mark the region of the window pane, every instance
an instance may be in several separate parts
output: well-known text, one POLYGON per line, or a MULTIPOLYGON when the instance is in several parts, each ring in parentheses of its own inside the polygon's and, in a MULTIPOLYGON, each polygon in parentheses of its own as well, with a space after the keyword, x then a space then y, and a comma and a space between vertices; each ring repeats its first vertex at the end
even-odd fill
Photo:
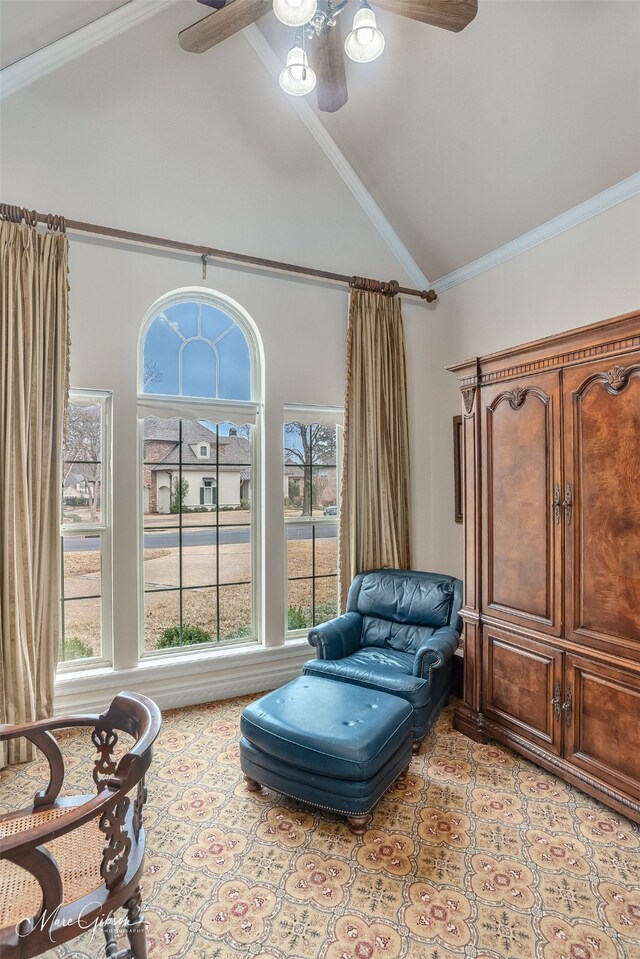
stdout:
POLYGON ((164 315, 172 329, 181 337, 185 339, 196 337, 199 333, 198 325, 199 309, 199 304, 195 301, 183 301, 168 308, 164 311, 164 315))
POLYGON ((284 494, 285 514, 307 516, 324 514, 325 509, 337 508, 337 428, 318 424, 304 424, 295 420, 284 425, 284 494))
POLYGON ((287 544, 287 574, 289 578, 296 577, 311 576, 313 571, 313 527, 308 524, 302 525, 290 525, 286 526, 287 544))
POLYGON ((288 630, 304 629, 336 617, 338 608, 337 577, 337 525, 321 524, 287 525, 288 543, 288 630))
POLYGON ((64 662, 92 657, 101 656, 101 598, 98 596, 93 598, 68 600, 63 603, 64 627, 63 640, 60 647, 59 656, 59 661, 64 662))
POLYGON ((154 319, 147 331, 144 342, 142 388, 144 393, 178 395, 179 389, 179 350, 183 341, 177 328, 171 324, 163 314, 154 319))
POLYGON ((59 662, 101 656, 101 615, 102 573, 101 536, 63 536, 63 639, 59 652, 59 662))
POLYGON ((145 533, 144 540, 144 570, 145 590, 160 590, 170 588, 176 588, 180 587, 179 550, 179 530, 168 530, 145 533))
POLYGON ((251 587, 248 585, 222 586, 219 591, 220 617, 220 641, 226 641, 237 639, 250 638, 252 634, 252 614, 251 587))
POLYGON ((181 368, 182 374, 181 395, 198 397, 213 398, 217 396, 218 366, 218 359, 216 351, 210 342, 195 337, 184 345, 181 356, 182 363, 181 368))
POLYGON ((146 649, 177 647, 244 637, 251 633, 251 578, 252 564, 250 514, 252 467, 252 431, 250 427, 202 420, 147 417, 143 427, 145 467, 143 473, 145 488, 145 585, 146 649), (175 587, 176 596, 149 599, 149 594, 175 587), (218 584, 248 584, 242 587, 219 591, 218 584), (221 622, 218 630, 218 606, 221 622))
POLYGON ((337 574, 337 525, 331 524, 318 524, 315 528, 315 575, 337 574))
POLYGON ((314 601, 314 625, 325 622, 337 616, 338 612, 337 577, 316 577, 314 585, 315 590, 314 601))
POLYGON ((245 333, 233 317, 203 298, 176 303, 157 314, 148 325, 144 337, 142 387, 144 393, 241 400, 250 400, 252 386, 250 350, 245 333))
POLYGON ((201 322, 201 335, 208 340, 212 342, 218 341, 221 336, 230 330, 235 324, 231 317, 224 311, 208 303, 203 303, 200 308, 201 322))
POLYGON ((155 592, 146 592, 144 599, 144 643, 146 652, 157 648, 164 649, 169 649, 176 645, 180 645, 180 590, 155 592))
POLYGON ((307 629, 316 624, 327 621, 337 615, 338 603, 337 580, 338 510, 337 427, 314 423, 292 421, 284 424, 284 496, 285 518, 301 517, 302 523, 286 523, 288 595, 287 631, 307 629))
POLYGON ((102 409, 100 404, 87 400, 72 398, 69 403, 65 435, 65 462, 102 462, 102 409))
POLYGON ((287 630, 291 631, 299 629, 309 629, 313 624, 313 579, 290 580, 288 586, 287 630))
POLYGON ((101 536, 86 535, 84 536, 63 536, 63 594, 65 599, 92 596, 100 596, 102 591, 101 582, 101 536))
POLYGON ((326 515, 334 515, 332 508, 337 507, 337 470, 335 466, 312 467, 312 488, 313 492, 312 505, 313 514, 325 514, 325 510, 329 509, 331 511, 326 515))
POLYGON ((100 463, 79 462, 65 462, 63 466, 63 523, 70 525, 76 523, 86 524, 91 523, 102 524, 102 480, 100 463))
POLYGON ((183 612, 183 642, 193 644, 204 642, 217 642, 217 590, 214 588, 204 589, 184 590, 182 594, 183 612))
POLYGON ((194 587, 213 586, 217 581, 217 560, 216 529, 188 529, 183 531, 182 540, 182 587, 194 587))
POLYGON ((249 400, 251 396, 250 357, 248 345, 243 332, 236 326, 227 333, 218 344, 220 360, 219 365, 219 397, 238 400, 249 400))
POLYGON ((220 534, 219 561, 220 583, 248 583, 251 579, 251 528, 246 526, 220 528, 220 534))
POLYGON ((101 470, 103 438, 103 414, 101 405, 92 401, 72 398, 69 405, 65 436, 65 444, 63 472, 63 522, 68 524, 77 523, 102 523, 101 507, 102 491, 102 479, 101 470))

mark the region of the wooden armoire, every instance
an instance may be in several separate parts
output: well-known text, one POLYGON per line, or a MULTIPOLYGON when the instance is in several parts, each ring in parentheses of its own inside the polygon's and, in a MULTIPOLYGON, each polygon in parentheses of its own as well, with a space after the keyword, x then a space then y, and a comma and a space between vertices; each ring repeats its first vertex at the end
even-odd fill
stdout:
POLYGON ((496 739, 640 823, 640 311, 449 367, 459 378, 463 401, 463 482, 465 537, 464 664, 464 702, 455 715, 455 727, 476 740, 496 739))

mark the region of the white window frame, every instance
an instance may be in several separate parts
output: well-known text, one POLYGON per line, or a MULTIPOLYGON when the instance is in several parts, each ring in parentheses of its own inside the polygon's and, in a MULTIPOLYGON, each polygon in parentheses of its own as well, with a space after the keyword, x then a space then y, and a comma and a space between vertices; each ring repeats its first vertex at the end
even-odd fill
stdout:
POLYGON ((156 300, 146 313, 140 329, 138 341, 138 478, 138 653, 140 662, 158 659, 173 661, 181 657, 195 655, 214 656, 221 651, 249 645, 265 645, 263 594, 264 438, 263 432, 264 406, 264 353, 261 337, 254 321, 239 303, 222 293, 203 287, 188 287, 172 291, 156 300), (144 452, 144 418, 149 415, 208 421, 215 423, 229 422, 241 425, 248 423, 252 425, 251 451, 252 455, 251 555, 252 636, 227 644, 216 642, 157 650, 144 650, 144 492, 143 488, 144 452), (143 392, 144 372, 144 341, 148 327, 157 315, 172 306, 185 301, 206 302, 226 312, 245 333, 249 349, 251 365, 251 401, 196 398, 143 392))
MULTIPOLYGON (((101 616, 101 655, 65 661, 58 661, 57 674, 107 667, 113 664, 113 586, 112 551, 112 392, 100 390, 69 389, 69 402, 82 401, 101 407, 102 452, 101 467, 101 522, 65 524, 61 520, 60 531, 61 568, 60 589, 61 619, 61 645, 64 637, 65 608, 64 585, 64 538, 78 538, 93 534, 100 535, 101 550, 101 592, 100 596, 101 616)), ((61 492, 60 505, 62 519, 62 496, 61 492)))
MULTIPOLYGON (((340 500, 340 480, 342 469, 343 425, 344 411, 342 407, 327 407, 293 404, 285 404, 283 411, 283 431, 285 423, 297 421, 336 426, 336 503, 338 510, 336 516, 326 516, 322 514, 308 516, 290 517, 283 516, 284 526, 284 562, 285 566, 284 587, 284 628, 285 642, 298 639, 308 634, 308 628, 288 630, 289 589, 288 548, 287 526, 308 525, 312 526, 337 525, 336 550, 336 582, 338 598, 340 594, 339 566, 340 500)), ((284 431, 282 437, 284 453, 284 431)))

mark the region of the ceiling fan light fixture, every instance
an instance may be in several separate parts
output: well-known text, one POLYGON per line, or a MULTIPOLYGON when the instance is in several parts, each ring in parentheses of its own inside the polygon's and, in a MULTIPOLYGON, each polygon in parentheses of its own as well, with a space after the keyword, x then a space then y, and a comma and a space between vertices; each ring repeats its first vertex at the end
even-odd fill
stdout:
POLYGON ((296 27, 302 26, 309 22, 314 16, 317 10, 317 0, 274 0, 273 5, 273 11, 276 17, 285 25, 296 27))
POLYGON ((316 73, 309 67, 306 53, 300 46, 294 45, 288 53, 286 65, 280 74, 279 81, 281 88, 291 96, 304 96, 313 90, 316 84, 316 73))
POLYGON ((345 41, 345 52, 349 58, 357 62, 371 62, 382 54, 385 44, 384 36, 377 26, 375 14, 364 0, 354 17, 353 28, 345 41))

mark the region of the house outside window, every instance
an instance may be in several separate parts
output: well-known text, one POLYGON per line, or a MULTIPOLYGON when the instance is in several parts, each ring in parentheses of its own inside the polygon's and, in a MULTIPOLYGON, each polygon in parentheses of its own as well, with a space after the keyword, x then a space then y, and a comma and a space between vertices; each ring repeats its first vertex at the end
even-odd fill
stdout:
POLYGON ((288 635, 297 635, 336 616, 338 612, 338 564, 339 474, 342 410, 335 408, 322 408, 286 406, 284 416, 284 516, 286 539, 287 578, 286 585, 286 631, 288 635))
POLYGON ((139 413, 142 465, 143 600, 141 614, 142 655, 151 656, 260 640, 260 625, 255 614, 260 581, 258 566, 259 518, 261 495, 258 431, 262 373, 261 346, 253 322, 236 302, 205 289, 178 290, 156 302, 147 314, 141 336, 139 413))
POLYGON ((59 670, 91 665, 103 665, 111 660, 112 641, 111 562, 111 392, 71 389, 65 432, 63 473, 61 541, 62 551, 61 612, 62 636, 59 653, 59 670))

